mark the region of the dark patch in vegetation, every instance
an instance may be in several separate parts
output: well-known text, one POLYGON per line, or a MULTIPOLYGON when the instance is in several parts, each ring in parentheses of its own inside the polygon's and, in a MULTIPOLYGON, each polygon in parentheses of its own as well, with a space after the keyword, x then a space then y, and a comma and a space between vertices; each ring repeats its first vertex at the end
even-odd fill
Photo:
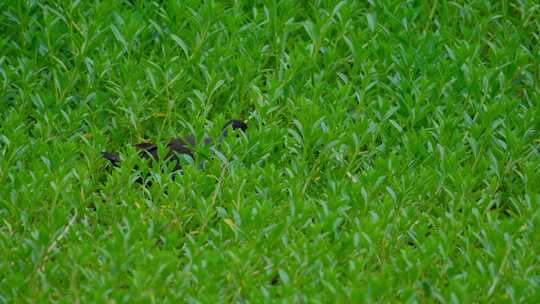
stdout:
POLYGON ((273 286, 278 285, 280 283, 280 279, 278 274, 277 273, 273 275, 270 281, 270 284, 273 286))
MULTIPOLYGON (((194 135, 189 135, 181 138, 176 138, 170 141, 166 145, 167 153, 164 160, 166 163, 174 162, 173 172, 180 171, 182 170, 182 166, 180 162, 180 155, 186 155, 195 160, 194 150, 197 145, 194 135)), ((140 143, 133 146, 137 149, 140 157, 146 160, 150 160, 150 167, 153 161, 159 161, 158 146, 152 143, 140 143)), ((218 140, 218 144, 224 137, 228 136, 228 129, 246 131, 248 127, 246 123, 240 120, 232 119, 225 124, 222 129, 222 134, 218 140)), ((109 161, 113 166, 118 167, 122 161, 119 154, 103 151, 101 154, 103 158, 109 161)), ((210 138, 203 138, 203 145, 208 146, 213 144, 215 142, 210 138)), ((135 182, 148 186, 152 184, 149 182, 144 182, 145 178, 139 177, 135 182)))

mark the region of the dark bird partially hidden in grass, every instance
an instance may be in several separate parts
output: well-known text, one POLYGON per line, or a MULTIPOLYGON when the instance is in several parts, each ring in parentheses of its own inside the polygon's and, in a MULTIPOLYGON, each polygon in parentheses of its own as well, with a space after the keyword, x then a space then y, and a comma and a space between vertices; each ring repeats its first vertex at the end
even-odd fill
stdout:
MULTIPOLYGON (((197 144, 194 135, 189 135, 181 138, 176 138, 168 142, 166 146, 167 152, 165 159, 166 162, 174 162, 173 172, 176 171, 182 170, 179 155, 186 155, 195 160, 195 156, 193 151, 197 144)), ((139 156, 144 159, 159 161, 158 148, 157 144, 147 143, 141 143, 133 145, 138 151, 139 156)), ((218 144, 222 139, 228 135, 228 129, 246 131, 248 127, 245 122, 233 119, 226 123, 222 129, 222 133, 218 139, 218 144)), ((103 151, 101 154, 103 158, 107 159, 113 166, 118 167, 121 161, 120 154, 103 151)), ((213 145, 213 140, 209 138, 204 138, 202 143, 206 146, 213 145)), ((140 177, 137 182, 142 183, 143 181, 140 177)))

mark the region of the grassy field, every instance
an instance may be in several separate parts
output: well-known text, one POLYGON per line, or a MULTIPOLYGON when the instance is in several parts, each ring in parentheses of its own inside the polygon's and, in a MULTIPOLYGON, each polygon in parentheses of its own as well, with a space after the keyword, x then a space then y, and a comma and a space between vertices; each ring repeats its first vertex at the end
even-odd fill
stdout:
POLYGON ((287 302, 292 303, 432 302, 443 303, 540 303, 540 6, 533 0, 419 1, 207 1, 72 1, 0 0, 0 302, 229 303, 287 302), (139 161, 130 145, 146 140, 156 142, 193 132, 199 137, 217 135, 228 118, 243 118, 250 126, 244 137, 227 137, 217 157, 210 157, 208 149, 197 149, 197 161, 208 160, 204 171, 186 161, 183 175, 172 181, 157 168, 151 169, 154 182, 148 189, 135 182, 139 161), (120 168, 110 169, 100 155, 101 150, 119 151, 126 161, 120 168))

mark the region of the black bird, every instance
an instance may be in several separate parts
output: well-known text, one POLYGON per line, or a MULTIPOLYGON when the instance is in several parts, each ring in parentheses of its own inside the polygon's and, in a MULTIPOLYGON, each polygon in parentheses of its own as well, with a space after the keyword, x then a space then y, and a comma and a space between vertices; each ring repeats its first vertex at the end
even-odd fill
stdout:
MULTIPOLYGON (((172 172, 182 170, 179 155, 187 155, 194 159, 195 157, 193 150, 197 145, 194 135, 189 135, 181 138, 176 138, 168 142, 166 146, 167 152, 165 159, 166 162, 174 161, 175 166, 172 172)), ((141 143, 133 145, 138 151, 139 156, 145 159, 159 160, 158 152, 158 148, 156 144, 148 143, 141 143)), ((222 133, 218 140, 218 144, 224 137, 227 137, 229 128, 233 130, 241 130, 242 132, 246 131, 248 127, 246 123, 240 120, 232 119, 226 123, 222 129, 222 133)), ((118 167, 121 160, 119 154, 104 151, 100 154, 114 166, 118 167)), ((212 145, 213 141, 209 138, 204 138, 203 143, 205 146, 212 145)), ((142 183, 141 178, 136 181, 142 183)))

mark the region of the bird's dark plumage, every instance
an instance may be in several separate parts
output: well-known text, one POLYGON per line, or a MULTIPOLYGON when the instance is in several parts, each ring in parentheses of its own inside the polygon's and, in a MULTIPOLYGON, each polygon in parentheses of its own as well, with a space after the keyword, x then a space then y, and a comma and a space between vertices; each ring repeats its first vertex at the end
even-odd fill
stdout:
POLYGON ((120 161, 120 159, 119 155, 111 153, 104 151, 102 152, 101 153, 102 157, 108 160, 115 166, 117 166, 120 161))
MULTIPOLYGON (((176 138, 168 142, 166 146, 167 150, 167 154, 164 161, 174 161, 175 165, 173 171, 177 171, 182 170, 179 155, 187 155, 195 160, 195 156, 193 152, 197 144, 194 135, 189 135, 181 138, 176 138)), ((148 159, 159 160, 158 149, 157 145, 150 143, 141 143, 133 145, 138 151, 141 158, 148 159)), ((233 119, 226 123, 222 129, 222 133, 220 140, 228 135, 228 129, 246 131, 248 126, 245 122, 233 119)), ((102 151, 102 157, 110 161, 113 166, 118 166, 121 161, 119 154, 102 151)), ((209 138, 203 138, 203 145, 207 146, 213 144, 213 140, 209 138)), ((138 182, 143 182, 139 178, 138 182)))
POLYGON ((233 119, 226 123, 222 129, 222 135, 223 137, 227 136, 228 132, 227 132, 229 127, 233 129, 234 130, 240 129, 243 133, 244 132, 246 131, 248 127, 246 123, 242 121, 233 119))

